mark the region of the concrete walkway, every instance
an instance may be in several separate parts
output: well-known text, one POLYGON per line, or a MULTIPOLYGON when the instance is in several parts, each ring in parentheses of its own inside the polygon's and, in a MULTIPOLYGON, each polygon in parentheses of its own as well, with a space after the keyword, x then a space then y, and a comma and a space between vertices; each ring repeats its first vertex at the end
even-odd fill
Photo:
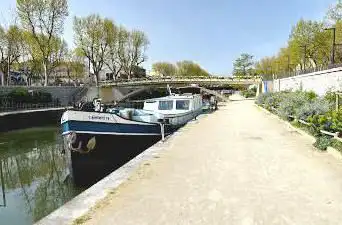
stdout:
POLYGON ((159 154, 159 156, 142 165, 129 180, 114 191, 91 212, 82 219, 87 219, 84 224, 99 224, 103 225, 124 224, 140 225, 147 224, 228 224, 232 225, 237 224, 245 225, 258 224, 296 224, 300 225, 319 224, 342 224, 342 163, 326 153, 321 153, 314 150, 309 140, 297 133, 288 131, 283 123, 264 113, 254 106, 252 101, 231 102, 219 111, 185 127, 183 133, 173 138, 167 150, 159 154))

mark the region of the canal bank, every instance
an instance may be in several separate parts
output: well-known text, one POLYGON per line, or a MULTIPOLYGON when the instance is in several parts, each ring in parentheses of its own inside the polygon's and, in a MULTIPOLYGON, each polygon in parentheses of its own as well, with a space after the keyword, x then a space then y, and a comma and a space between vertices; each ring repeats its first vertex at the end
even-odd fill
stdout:
POLYGON ((5 132, 14 130, 23 129, 34 127, 49 126, 59 126, 61 117, 63 113, 66 109, 64 106, 59 108, 38 109, 34 110, 26 110, 0 113, 0 132, 5 132))
POLYGON ((334 224, 338 225, 342 219, 342 199, 340 188, 342 184, 342 164, 330 155, 315 151, 310 142, 299 134, 289 130, 280 122, 254 107, 253 101, 232 102, 215 113, 186 126, 164 143, 153 146, 154 150, 149 152, 149 157, 139 156, 143 159, 135 164, 125 164, 129 173, 113 173, 101 182, 113 185, 105 187, 97 184, 92 187, 92 192, 86 192, 42 220, 38 224, 83 224, 191 224, 334 224), (78 220, 72 219, 84 214, 78 220))

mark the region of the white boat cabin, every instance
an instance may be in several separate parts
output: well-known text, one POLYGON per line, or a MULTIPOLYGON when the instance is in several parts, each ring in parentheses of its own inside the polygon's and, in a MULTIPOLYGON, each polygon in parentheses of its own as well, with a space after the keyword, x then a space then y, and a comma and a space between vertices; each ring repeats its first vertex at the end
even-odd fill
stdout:
POLYGON ((144 103, 144 110, 152 111, 157 112, 161 114, 166 114, 168 115, 184 113, 193 111, 197 111, 202 108, 202 99, 200 95, 171 95, 173 96, 169 96, 160 98, 146 100, 144 103))

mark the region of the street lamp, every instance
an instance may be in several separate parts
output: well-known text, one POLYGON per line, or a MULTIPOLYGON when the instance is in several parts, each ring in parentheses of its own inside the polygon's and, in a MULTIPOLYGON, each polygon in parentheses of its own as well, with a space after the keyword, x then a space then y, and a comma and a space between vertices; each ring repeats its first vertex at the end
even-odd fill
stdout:
POLYGON ((333 30, 333 40, 332 49, 331 64, 333 65, 335 62, 335 54, 336 38, 336 28, 334 27, 330 28, 326 28, 323 30, 333 30))

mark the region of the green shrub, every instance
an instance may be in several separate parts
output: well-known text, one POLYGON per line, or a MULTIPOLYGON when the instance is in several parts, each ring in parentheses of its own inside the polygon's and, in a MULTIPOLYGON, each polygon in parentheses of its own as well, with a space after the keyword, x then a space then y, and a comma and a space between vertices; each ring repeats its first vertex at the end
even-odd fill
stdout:
POLYGON ((7 99, 3 101, 6 101, 14 103, 31 103, 35 104, 42 103, 49 103, 53 101, 52 96, 50 93, 39 91, 28 92, 28 90, 24 88, 16 88, 2 98, 3 99, 7 99))
POLYGON ((329 91, 325 93, 327 94, 324 95, 324 99, 328 100, 327 101, 331 103, 335 103, 336 99, 336 95, 335 92, 329 91))
POLYGON ((29 93, 26 89, 22 88, 17 88, 8 93, 7 96, 8 100, 17 103, 26 103, 30 102, 31 97, 29 93))
POLYGON ((276 93, 272 93, 267 99, 266 97, 265 103, 265 107, 270 110, 274 108, 278 109, 280 105, 284 99, 284 95, 286 95, 286 93, 284 92, 278 92, 276 93))
POLYGON ((242 91, 242 95, 246 98, 249 98, 257 96, 256 95, 256 90, 254 89, 248 89, 250 90, 246 90, 242 91))
POLYGON ((316 129, 325 130, 333 133, 337 132, 341 132, 342 130, 342 109, 337 112, 335 111, 330 111, 323 115, 319 115, 309 116, 307 120, 311 123, 312 123, 318 128, 316 129))
POLYGON ((256 104, 260 105, 264 105, 266 101, 267 98, 271 96, 270 95, 273 93, 263 93, 259 95, 256 100, 256 104))
POLYGON ((331 122, 331 129, 335 132, 342 132, 342 110, 340 107, 339 111, 335 112, 337 111, 332 111, 329 113, 328 114, 328 118, 331 122))
POLYGON ((333 147, 334 148, 342 153, 342 142, 339 141, 335 139, 332 139, 331 142, 331 147, 333 147))
POLYGON ((306 91, 301 93, 304 93, 305 97, 310 101, 311 101, 315 100, 318 96, 315 92, 311 91, 306 91))
POLYGON ((307 102, 307 98, 305 94, 302 92, 294 92, 286 94, 287 95, 282 98, 281 104, 279 104, 279 110, 278 108, 279 114, 282 118, 287 119, 291 116, 295 116, 297 114, 297 110, 303 105, 307 102))
POLYGON ((307 117, 312 117, 316 115, 323 115, 327 113, 331 110, 332 104, 327 101, 326 99, 322 98, 312 98, 308 97, 309 101, 305 102, 304 104, 299 106, 300 107, 296 110, 296 114, 295 117, 299 119, 306 120, 309 118, 307 117), (311 98, 311 102, 310 100, 311 98))
POLYGON ((328 147, 332 144, 332 138, 331 138, 327 136, 320 136, 316 139, 316 143, 315 141, 314 146, 320 150, 325 151, 327 148, 328 147))

